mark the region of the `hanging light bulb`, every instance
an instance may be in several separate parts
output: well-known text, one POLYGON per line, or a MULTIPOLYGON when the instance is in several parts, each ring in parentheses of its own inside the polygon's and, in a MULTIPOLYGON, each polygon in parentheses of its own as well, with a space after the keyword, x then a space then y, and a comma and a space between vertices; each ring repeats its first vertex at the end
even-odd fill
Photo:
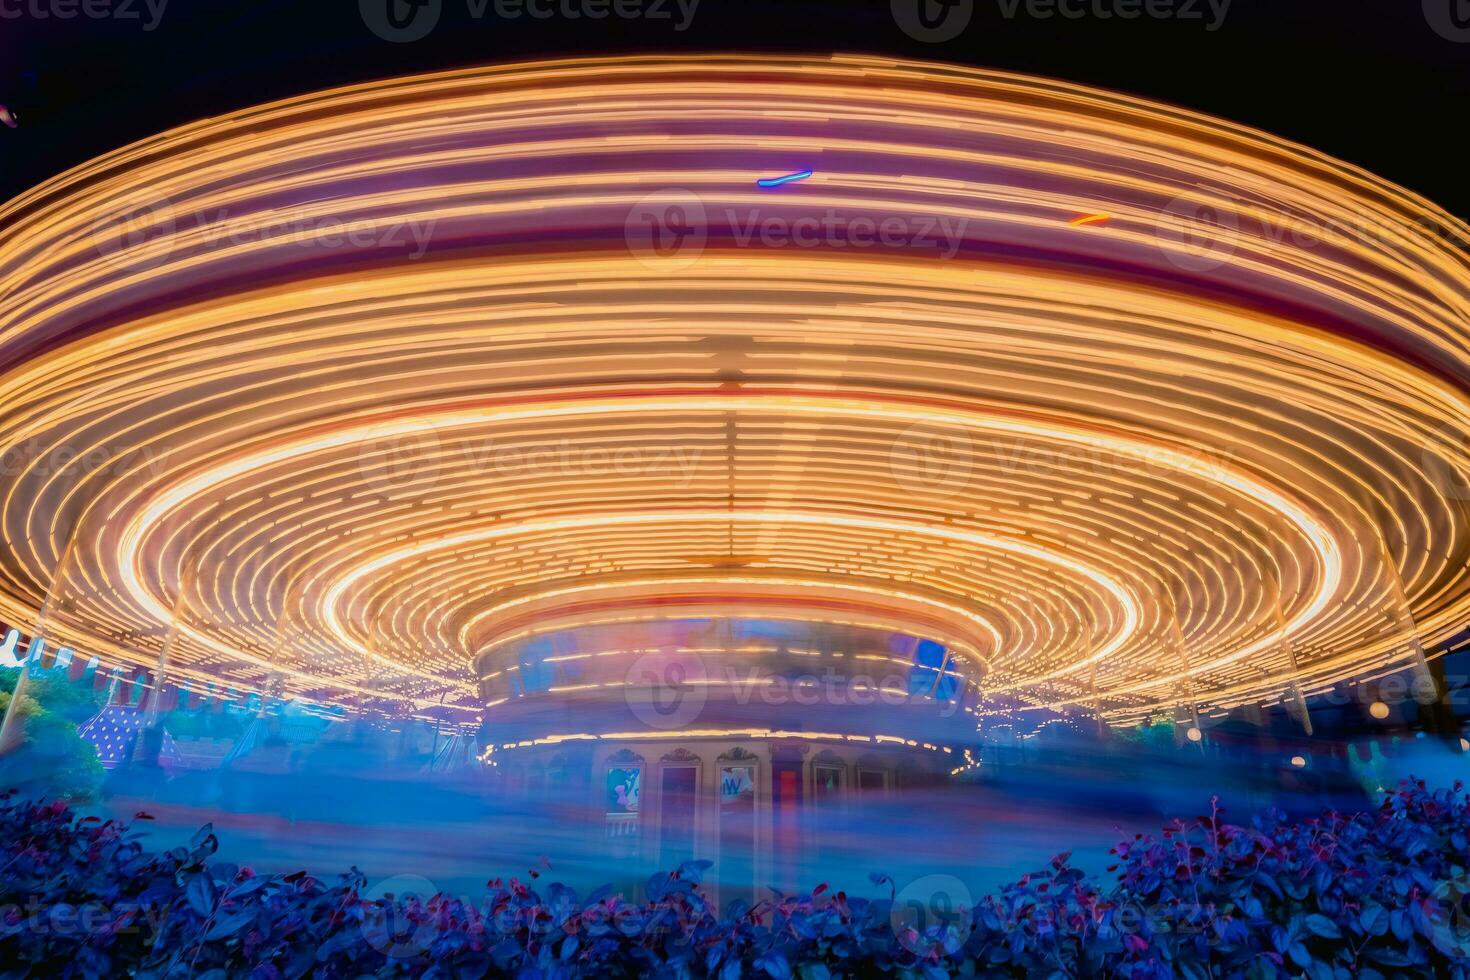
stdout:
POLYGON ((1186 733, 1187 738, 1193 742, 1200 742, 1202 739, 1202 731, 1196 726, 1191 726, 1186 733))
POLYGON ((1294 767, 1301 768, 1305 767, 1307 765, 1307 761, 1302 755, 1292 756, 1291 763, 1294 767))
POLYGON ((1369 707, 1369 713, 1374 719, 1383 720, 1389 717, 1390 711, 1388 705, 1381 701, 1375 701, 1369 707))

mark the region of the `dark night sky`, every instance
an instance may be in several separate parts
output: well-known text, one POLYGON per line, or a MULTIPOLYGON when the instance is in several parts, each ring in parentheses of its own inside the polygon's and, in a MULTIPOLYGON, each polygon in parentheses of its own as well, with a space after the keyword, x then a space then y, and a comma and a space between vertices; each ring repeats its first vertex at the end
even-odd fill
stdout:
POLYGON ((1470 26, 1463 43, 1445 37, 1453 13, 1470 25, 1470 0, 1233 0, 1219 30, 1206 30, 1207 0, 1149 0, 1196 5, 1201 19, 1073 20, 1002 15, 1012 0, 975 0, 974 18, 960 37, 939 44, 913 41, 896 26, 887 0, 700 0, 690 28, 678 33, 672 20, 472 19, 465 0, 446 0, 442 21, 426 39, 404 45, 383 41, 366 28, 357 0, 170 0, 155 30, 145 32, 146 0, 85 0, 95 4, 129 4, 137 19, 39 19, 26 11, 84 0, 0 0, 0 100, 21 113, 20 130, 0 129, 0 200, 96 154, 192 119, 339 83, 440 68, 559 55, 672 51, 847 51, 948 61, 1038 73, 1142 94, 1265 128, 1365 166, 1438 201, 1462 217, 1470 215, 1463 143, 1470 75, 1470 26))

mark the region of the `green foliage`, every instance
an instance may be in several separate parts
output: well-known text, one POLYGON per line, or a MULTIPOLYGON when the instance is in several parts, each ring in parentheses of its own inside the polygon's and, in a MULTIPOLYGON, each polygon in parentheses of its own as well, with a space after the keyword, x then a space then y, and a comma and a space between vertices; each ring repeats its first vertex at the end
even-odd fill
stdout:
MULTIPOLYGON (((93 716, 101 706, 99 700, 88 690, 62 676, 56 676, 48 672, 32 672, 27 679, 25 696, 35 701, 47 711, 79 724, 93 716)), ((13 693, 20 671, 12 670, 0 670, 0 692, 7 696, 13 693)))
POLYGON ((197 711, 176 711, 168 713, 163 719, 164 726, 176 739, 185 738, 237 739, 243 732, 248 720, 238 712, 201 710, 197 711))
POLYGON ((836 977, 1125 977, 1134 980, 1372 980, 1470 977, 1470 875, 1466 872, 1470 801, 1460 786, 1431 793, 1420 783, 1406 783, 1373 812, 1289 822, 1274 813, 1243 827, 1224 823, 1219 810, 1119 844, 1113 880, 1087 876, 1064 855, 970 907, 931 900, 922 918, 901 917, 903 896, 888 875, 869 876, 887 892, 871 899, 817 889, 714 910, 700 886, 708 861, 692 861, 647 880, 643 902, 625 900, 605 887, 584 897, 562 884, 493 879, 479 903, 444 895, 376 894, 356 867, 332 884, 305 873, 266 875, 213 859, 218 842, 207 824, 186 847, 149 853, 123 823, 76 816, 63 804, 34 804, 0 796, 0 961, 7 976, 207 978, 514 977, 566 980, 612 977, 826 980, 836 977))
MULTIPOLYGON (((98 706, 89 695, 64 679, 37 674, 29 677, 17 708, 18 715, 11 723, 21 725, 21 741, 0 760, 0 784, 22 788, 28 793, 40 796, 81 800, 93 799, 101 789, 104 773, 95 748, 78 734, 78 724, 96 712, 98 706)), ((9 711, 19 670, 0 671, 0 715, 9 711)))
POLYGON ((1176 743, 1176 726, 1174 720, 1167 716, 1154 716, 1145 723, 1131 729, 1122 729, 1119 733, 1121 737, 1148 747, 1157 748, 1173 747, 1176 743))

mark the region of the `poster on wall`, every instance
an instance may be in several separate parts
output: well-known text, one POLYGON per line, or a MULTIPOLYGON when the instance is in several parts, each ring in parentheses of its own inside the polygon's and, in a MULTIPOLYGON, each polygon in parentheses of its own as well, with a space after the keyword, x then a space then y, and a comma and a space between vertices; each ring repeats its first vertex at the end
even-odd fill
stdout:
POLYGON ((746 764, 733 766, 722 766, 720 770, 720 811, 747 809, 753 806, 755 794, 755 768, 746 764))
POLYGON ((814 802, 819 805, 840 800, 842 776, 842 769, 836 766, 816 765, 812 768, 814 781, 813 792, 814 802))
POLYGON ((635 766, 610 768, 607 775, 605 808, 609 816, 622 816, 638 813, 641 782, 641 767, 635 766))

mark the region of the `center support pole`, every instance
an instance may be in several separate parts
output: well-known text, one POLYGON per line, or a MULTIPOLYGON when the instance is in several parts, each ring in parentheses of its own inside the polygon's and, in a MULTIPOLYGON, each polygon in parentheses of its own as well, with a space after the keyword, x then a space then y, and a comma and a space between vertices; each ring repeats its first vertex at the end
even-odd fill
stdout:
POLYGON ((1177 601, 1172 590, 1165 586, 1161 588, 1161 598, 1168 611, 1167 621, 1170 644, 1181 665, 1191 728, 1192 731, 1200 732, 1198 708, 1186 639, 1179 621, 1177 601))

